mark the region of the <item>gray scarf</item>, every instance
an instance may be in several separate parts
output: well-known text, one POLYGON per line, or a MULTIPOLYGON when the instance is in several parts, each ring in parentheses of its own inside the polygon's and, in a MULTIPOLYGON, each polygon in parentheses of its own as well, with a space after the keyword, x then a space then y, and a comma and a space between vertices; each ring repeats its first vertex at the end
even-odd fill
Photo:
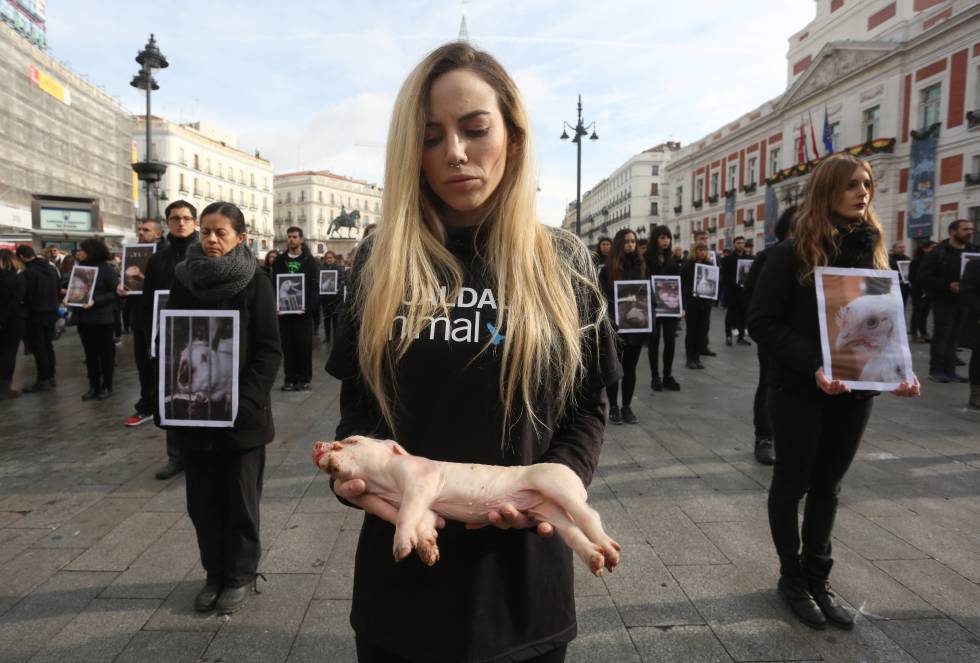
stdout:
POLYGON ((247 246, 242 242, 224 256, 213 258, 206 256, 200 244, 196 242, 187 248, 185 259, 175 267, 175 277, 197 298, 208 301, 220 301, 229 299, 243 290, 251 280, 256 270, 256 260, 247 246))

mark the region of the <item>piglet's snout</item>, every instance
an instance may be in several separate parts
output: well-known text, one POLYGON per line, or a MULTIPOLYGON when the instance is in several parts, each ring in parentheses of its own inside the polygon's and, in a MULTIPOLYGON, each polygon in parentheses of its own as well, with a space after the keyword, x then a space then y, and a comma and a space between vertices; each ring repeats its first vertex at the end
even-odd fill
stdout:
POLYGON ((318 468, 328 470, 329 461, 323 458, 330 453, 340 451, 344 448, 338 441, 330 442, 318 441, 313 446, 313 452, 312 454, 314 463, 318 468))

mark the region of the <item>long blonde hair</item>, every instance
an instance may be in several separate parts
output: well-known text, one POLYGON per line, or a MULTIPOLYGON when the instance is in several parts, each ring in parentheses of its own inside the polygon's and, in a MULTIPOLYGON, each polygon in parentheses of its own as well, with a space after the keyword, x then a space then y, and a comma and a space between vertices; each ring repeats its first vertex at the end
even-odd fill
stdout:
POLYGON ((449 316, 447 301, 453 301, 463 281, 461 265, 446 247, 446 233, 438 214, 443 205, 422 178, 421 161, 430 87, 439 76, 459 68, 474 72, 495 90, 508 133, 509 152, 503 178, 489 201, 486 254, 487 276, 496 290, 498 328, 507 330, 503 343, 499 384, 503 413, 503 444, 515 414, 522 409, 537 430, 541 422, 535 394, 549 394, 560 407, 573 400, 584 360, 581 343, 584 332, 596 332, 605 317, 605 301, 597 287, 594 269, 584 244, 569 233, 551 231, 537 222, 535 199, 537 185, 533 164, 527 114, 516 85, 493 57, 464 43, 449 43, 429 54, 409 75, 397 97, 389 128, 383 198, 384 219, 373 236, 371 249, 359 276, 354 305, 360 313, 358 352, 361 374, 378 402, 382 416, 394 433, 394 406, 398 398, 395 376, 396 365, 433 316, 449 316), (594 295, 599 307, 586 311, 574 294, 583 290, 594 295), (400 334, 391 339, 393 320, 402 311, 405 317, 400 334), (438 293, 446 286, 445 299, 438 293))
POLYGON ((871 180, 868 204, 862 222, 873 227, 877 232, 873 253, 875 269, 888 269, 889 265, 883 230, 872 204, 876 189, 873 169, 867 161, 846 153, 829 156, 816 167, 807 186, 805 198, 795 219, 795 225, 792 234, 794 249, 800 264, 799 283, 811 283, 815 267, 827 266, 836 255, 839 230, 831 220, 835 208, 845 194, 847 186, 856 168, 863 168, 871 180))

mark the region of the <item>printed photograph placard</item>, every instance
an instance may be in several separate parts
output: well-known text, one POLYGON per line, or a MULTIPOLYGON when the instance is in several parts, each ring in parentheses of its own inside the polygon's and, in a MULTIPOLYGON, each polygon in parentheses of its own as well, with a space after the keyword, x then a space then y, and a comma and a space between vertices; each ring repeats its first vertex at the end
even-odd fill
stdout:
POLYGON ((980 253, 972 252, 965 252, 961 254, 961 269, 960 276, 962 277, 965 272, 966 267, 968 263, 972 260, 980 259, 980 253))
POLYGON ((909 268, 911 260, 897 260, 896 263, 900 277, 901 282, 908 284, 909 282, 909 268))
POLYGON ((339 274, 338 270, 320 270, 319 275, 319 295, 333 295, 338 294, 338 288, 339 274))
POLYGON ((276 274, 277 311, 279 315, 304 313, 305 293, 305 274, 276 274))
POLYGON ((137 295, 142 294, 147 265, 156 249, 156 244, 146 243, 144 244, 128 244, 123 246, 121 269, 124 289, 131 294, 137 295))
POLYGON ((683 306, 680 275, 661 275, 651 277, 652 286, 654 295, 654 307, 655 317, 681 317, 683 313, 683 306))
POLYGON ((156 290, 154 293, 154 298, 152 315, 151 332, 150 357, 156 357, 157 342, 159 325, 159 313, 166 308, 169 297, 170 290, 156 290))
POLYGON ((744 287, 749 272, 753 263, 753 259, 737 259, 736 280, 736 285, 740 287, 744 287))
POLYGON ((716 266, 718 265, 717 256, 717 252, 714 250, 708 250, 708 254, 711 265, 716 266))
POLYGON ((846 269, 825 267, 815 269, 815 278, 824 372, 827 378, 840 380, 851 389, 889 391, 898 387, 900 383, 913 381, 912 364, 898 274, 893 270, 846 269))
POLYGON ((98 274, 98 267, 94 266, 86 266, 75 264, 72 269, 66 295, 66 304, 70 307, 83 307, 93 302, 95 285, 98 274))
POLYGON ((240 342, 239 311, 189 310, 162 310, 160 314, 160 352, 158 389, 161 424, 171 426, 206 427, 233 427, 238 409, 238 351, 240 342))
POLYGON ((693 296, 703 299, 717 300, 719 293, 719 267, 712 265, 708 265, 701 263, 695 263, 693 291, 693 296))
POLYGON ((624 280, 614 282, 615 320, 619 333, 644 333, 653 331, 653 319, 651 303, 651 282, 647 280, 624 280))

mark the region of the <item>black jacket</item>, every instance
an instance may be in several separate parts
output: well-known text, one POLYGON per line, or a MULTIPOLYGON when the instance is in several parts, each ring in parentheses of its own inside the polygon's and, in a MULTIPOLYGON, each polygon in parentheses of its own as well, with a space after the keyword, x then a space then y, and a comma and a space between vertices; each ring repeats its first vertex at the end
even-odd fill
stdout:
POLYGON ((666 275, 680 275, 681 263, 673 256, 671 248, 668 247, 666 256, 662 261, 657 259, 658 249, 654 248, 649 249, 644 257, 648 277, 666 275))
MULTIPOLYGON (((180 442, 193 448, 204 450, 245 449, 266 445, 273 440, 275 433, 272 415, 270 393, 282 360, 281 346, 272 288, 264 274, 257 269, 247 287, 229 300, 217 302, 201 300, 192 295, 176 278, 171 286, 167 309, 236 310, 240 313, 239 324, 240 333, 238 382, 239 388, 239 406, 234 428, 209 428, 173 427, 180 442)), ((156 422, 160 421, 158 412, 156 422)))
POLYGON ((61 277, 57 270, 42 258, 36 258, 27 262, 26 267, 22 274, 25 284, 24 304, 28 314, 51 313, 58 310, 60 295, 61 277))
MULTIPOLYGON (((819 327, 816 291, 813 281, 801 285, 799 279, 799 264, 792 241, 787 240, 771 247, 755 284, 749 309, 748 328, 752 337, 771 359, 768 375, 768 385, 803 395, 815 395, 821 393, 816 385, 815 373, 823 364, 819 327)), ((873 268, 873 252, 876 234, 870 226, 864 225, 838 237, 838 253, 829 266, 848 268, 873 268)))
POLYGON ((24 298, 26 290, 26 283, 24 277, 16 271, 12 270, 0 270, 0 331, 4 331, 10 328, 21 328, 26 317, 26 311, 24 305, 24 298))
MULTIPOLYGON (((152 305, 153 294, 147 295, 145 288, 145 275, 144 278, 144 294, 137 295, 129 294, 125 297, 125 307, 129 314, 131 326, 135 329, 148 332, 150 329, 144 326, 151 317, 152 313, 152 305), (145 310, 148 306, 151 310, 149 313, 145 310)), ((169 243, 164 235, 157 243, 154 256, 167 248, 169 243)))
POLYGON ((113 325, 115 321, 115 313, 117 302, 116 287, 118 283, 118 276, 113 266, 109 263, 102 263, 97 265, 98 271, 93 294, 93 306, 88 309, 80 307, 71 307, 76 324, 80 326, 113 325))
POLYGON ((941 305, 955 305, 958 296, 949 290, 950 283, 960 282, 961 266, 961 255, 965 252, 972 252, 976 248, 968 244, 965 249, 956 249, 950 245, 949 238, 940 243, 924 257, 916 275, 917 284, 928 298, 935 303, 941 305))
MULTIPOLYGON (((361 259, 348 279, 349 296, 341 311, 327 371, 341 381, 341 418, 335 439, 361 434, 395 439, 411 453, 437 460, 513 466, 549 461, 569 466, 588 486, 597 465, 605 424, 604 386, 621 378, 611 328, 601 323, 598 336, 583 333, 584 373, 578 402, 567 408, 563 420, 549 403, 539 413, 545 425, 536 432, 523 416, 506 428, 506 444, 501 448, 503 425, 498 382, 502 352, 491 348, 480 354, 497 318, 481 258, 464 237, 450 233, 448 247, 461 262, 465 286, 482 295, 450 309, 452 328, 467 335, 444 341, 443 322, 421 335, 397 365, 396 378, 400 398, 395 411, 397 436, 380 419, 377 403, 364 385, 357 359, 358 312, 353 309, 361 259)), ((440 561, 428 568, 414 554, 396 564, 392 559, 393 526, 371 515, 365 515, 356 554, 351 623, 358 635, 411 660, 438 663, 521 661, 573 639, 576 633, 573 580, 572 551, 557 538, 543 539, 532 530, 500 530, 493 527, 470 531, 452 520, 439 533, 440 561)), ((585 273, 594 273, 586 247, 568 232, 553 230, 557 247, 585 273)), ((582 288, 580 303, 595 315, 601 302, 582 288)), ((369 242, 358 251, 367 256, 369 242)))
POLYGON ((302 246, 302 252, 298 258, 290 258, 286 249, 275 260, 273 264, 273 284, 275 289, 276 274, 292 274, 301 273, 305 275, 304 291, 304 313, 300 316, 294 315, 285 317, 294 317, 315 316, 319 307, 319 266, 318 262, 309 251, 305 243, 302 246))
POLYGON ((176 265, 184 259, 188 245, 199 243, 199 235, 196 230, 192 235, 186 238, 175 238, 171 233, 167 237, 168 247, 156 251, 151 257, 148 263, 144 280, 144 286, 142 298, 145 305, 140 307, 140 313, 139 322, 132 321, 133 326, 147 332, 152 329, 152 313, 154 294, 157 290, 169 290, 174 282, 174 272, 176 265))
MULTIPOLYGON (((599 282, 607 301, 607 308, 609 321, 613 328, 618 331, 615 321, 615 301, 614 282, 609 271, 608 260, 606 265, 599 274, 599 282)), ((643 260, 635 252, 632 254, 624 254, 622 273, 618 280, 642 280, 648 278, 646 274, 643 260)), ((650 336, 646 333, 629 333, 627 334, 619 334, 620 341, 626 346, 642 346, 650 336)), ((652 313, 652 301, 651 303, 651 315, 652 313)))
MULTIPOLYGON (((695 297, 693 293, 695 266, 698 262, 692 258, 684 262, 680 270, 682 285, 682 295, 685 309, 689 310, 694 309, 702 312, 709 311, 715 305, 715 300, 699 297, 695 297)), ((710 261, 707 260, 701 264, 711 265, 710 261)))
POLYGON ((974 352, 980 351, 980 260, 975 259, 968 262, 960 283, 960 298, 962 309, 959 343, 964 347, 970 348, 974 352))

